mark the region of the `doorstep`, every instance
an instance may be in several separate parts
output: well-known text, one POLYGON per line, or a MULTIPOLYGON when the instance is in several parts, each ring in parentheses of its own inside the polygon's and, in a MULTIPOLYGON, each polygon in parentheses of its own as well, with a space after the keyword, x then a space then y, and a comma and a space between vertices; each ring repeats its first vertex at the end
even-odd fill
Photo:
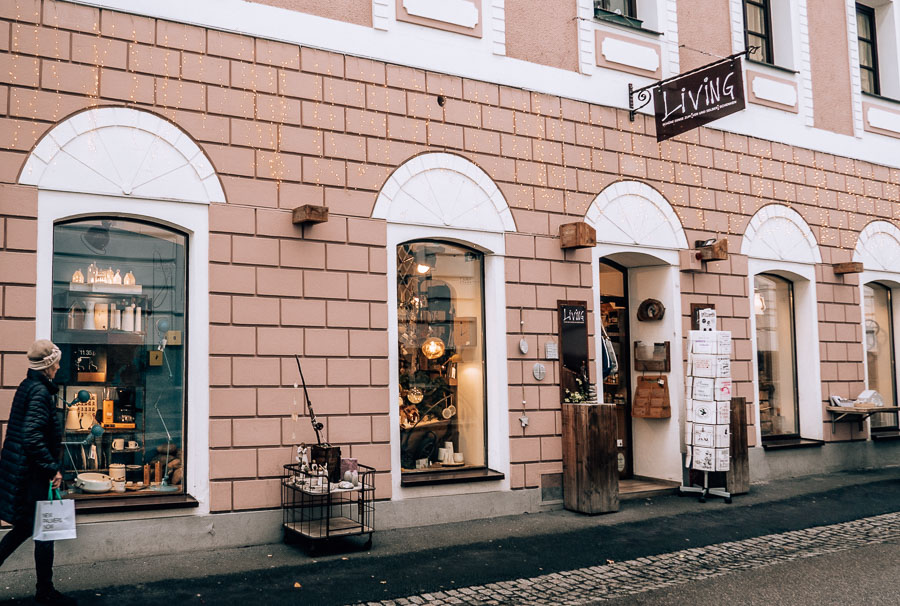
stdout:
POLYGON ((635 499, 666 495, 676 494, 680 485, 678 482, 643 478, 633 478, 631 479, 619 480, 619 499, 624 500, 635 499))

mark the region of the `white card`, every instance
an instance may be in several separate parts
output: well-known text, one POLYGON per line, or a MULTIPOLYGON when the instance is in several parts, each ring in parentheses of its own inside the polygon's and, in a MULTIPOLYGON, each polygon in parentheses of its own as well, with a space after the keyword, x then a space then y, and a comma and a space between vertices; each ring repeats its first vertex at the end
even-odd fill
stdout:
POLYGON ((716 353, 730 356, 732 353, 732 340, 730 331, 716 331, 716 353))
POLYGON ((692 399, 697 400, 710 402, 714 400, 715 380, 710 378, 694 378, 693 382, 692 399))
POLYGON ((726 355, 717 355, 715 358, 715 368, 713 376, 721 378, 731 378, 731 364, 730 357, 726 355))
POLYGON ((726 448, 730 447, 730 427, 727 425, 715 425, 715 448, 726 448))
POLYGON ((732 396, 732 380, 729 378, 717 378, 715 381, 715 399, 718 401, 730 400, 732 396))
POLYGON ((697 423, 715 424, 716 419, 715 404, 711 402, 696 401, 693 406, 693 413, 691 421, 697 423))
POLYGON ((715 451, 715 471, 728 471, 730 468, 730 448, 717 448, 715 451))
POLYGON ((696 377, 716 377, 716 356, 709 354, 693 354, 693 368, 692 375, 696 377))
POLYGON ((697 354, 712 354, 716 353, 716 333, 703 331, 691 330, 689 336, 691 347, 690 352, 697 354))
POLYGON ((693 445, 701 447, 714 447, 715 443, 715 425, 710 425, 695 423, 693 427, 693 445))
POLYGON ((718 401, 716 404, 716 423, 720 425, 726 425, 730 426, 730 401, 718 401))
POLYGON ((703 471, 715 471, 715 452, 713 448, 698 447, 694 445, 693 450, 693 469, 703 471))

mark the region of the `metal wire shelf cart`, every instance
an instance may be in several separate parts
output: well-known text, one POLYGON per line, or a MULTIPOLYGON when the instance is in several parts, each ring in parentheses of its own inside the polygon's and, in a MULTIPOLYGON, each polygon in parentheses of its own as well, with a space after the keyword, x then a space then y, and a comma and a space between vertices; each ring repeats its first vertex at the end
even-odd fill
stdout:
POLYGON ((285 540, 298 538, 308 541, 313 550, 317 542, 334 538, 369 534, 364 548, 371 547, 374 524, 374 468, 360 464, 358 468, 359 484, 351 488, 342 488, 324 476, 318 476, 302 470, 299 464, 284 465, 284 474, 282 480, 283 531, 285 540))

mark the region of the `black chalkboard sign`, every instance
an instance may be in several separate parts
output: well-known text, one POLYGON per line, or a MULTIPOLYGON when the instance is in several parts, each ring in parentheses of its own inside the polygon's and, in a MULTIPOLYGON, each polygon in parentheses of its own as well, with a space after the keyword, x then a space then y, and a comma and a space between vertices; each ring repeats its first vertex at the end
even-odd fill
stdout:
POLYGON ((558 301, 558 312, 560 352, 560 390, 562 401, 566 399, 566 390, 577 391, 576 377, 584 377, 590 380, 588 346, 587 301, 558 301))

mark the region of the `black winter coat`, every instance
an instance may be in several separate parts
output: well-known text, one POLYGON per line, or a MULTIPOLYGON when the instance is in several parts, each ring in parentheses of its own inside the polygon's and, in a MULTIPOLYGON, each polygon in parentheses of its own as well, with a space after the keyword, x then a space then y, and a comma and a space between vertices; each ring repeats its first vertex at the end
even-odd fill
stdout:
POLYGON ((14 397, 0 457, 0 519, 15 524, 31 516, 34 505, 33 495, 41 493, 34 488, 39 484, 46 486, 59 470, 62 428, 55 404, 58 387, 51 382, 43 372, 29 369, 26 377, 19 386, 14 397))

